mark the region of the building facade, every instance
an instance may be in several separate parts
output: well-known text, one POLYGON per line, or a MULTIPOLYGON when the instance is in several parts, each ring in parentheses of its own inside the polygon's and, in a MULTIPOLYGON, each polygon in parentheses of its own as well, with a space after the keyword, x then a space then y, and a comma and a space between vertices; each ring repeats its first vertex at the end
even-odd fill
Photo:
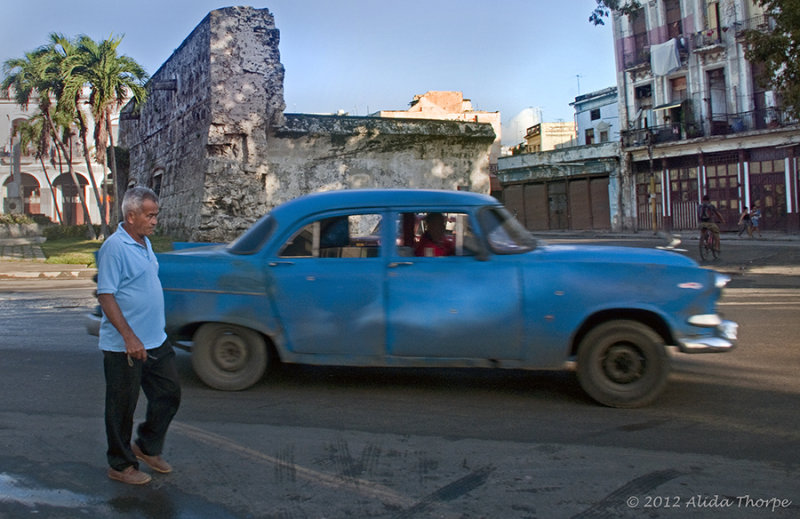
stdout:
MULTIPOLYGON (((92 186, 97 184, 102 196, 111 201, 109 194, 102 195, 103 180, 109 173, 109 169, 95 161, 93 145, 89 149, 92 179, 76 129, 69 152, 72 157, 64 157, 52 144, 44 157, 39 158, 33 145, 22 146, 18 130, 20 125, 38 113, 37 100, 33 96, 27 108, 20 107, 8 92, 0 93, 0 174, 0 194, 2 201, 0 213, 19 213, 33 216, 40 215, 54 222, 76 225, 88 223, 80 201, 81 195, 86 202, 91 222, 97 225, 100 221, 101 208, 92 186), (71 166, 78 181, 76 185, 69 171, 71 166)), ((118 111, 112 120, 112 130, 116 136, 118 129, 118 111)), ((91 116, 87 111, 86 118, 90 125, 86 134, 92 135, 94 130, 91 116)), ((107 203, 106 214, 110 214, 110 208, 107 203)))
POLYGON ((620 230, 622 226, 622 210, 619 129, 616 88, 612 87, 578 96, 572 105, 576 111, 574 123, 546 123, 534 125, 529 129, 525 145, 518 148, 515 154, 499 159, 498 177, 502 186, 502 201, 530 231, 555 230, 620 230))
POLYGON ((601 90, 581 95, 575 98, 574 102, 569 104, 575 109, 575 118, 577 129, 577 145, 582 146, 610 142, 618 142, 620 138, 619 109, 618 102, 618 87, 609 87, 601 90))
POLYGON ((757 83, 759 66, 746 60, 743 31, 747 29, 770 29, 770 19, 750 0, 651 0, 630 16, 613 13, 613 19, 622 138, 623 198, 631 202, 622 206, 624 226, 629 229, 697 229, 696 207, 706 193, 726 217, 723 229, 735 228, 740 211, 745 207, 761 209, 763 229, 797 232, 800 223, 798 201, 798 151, 800 126, 780 108, 780 99, 757 83))
POLYGON ((533 153, 553 150, 561 145, 573 142, 575 138, 576 126, 575 122, 541 122, 527 129, 525 137, 525 153, 533 153))

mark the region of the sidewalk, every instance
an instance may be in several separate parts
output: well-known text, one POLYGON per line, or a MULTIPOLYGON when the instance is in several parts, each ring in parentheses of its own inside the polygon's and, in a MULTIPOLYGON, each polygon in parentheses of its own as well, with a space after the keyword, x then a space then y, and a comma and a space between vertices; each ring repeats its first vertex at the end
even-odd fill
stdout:
MULTIPOLYGON (((45 239, 40 237, 0 239, 0 280, 9 279, 31 280, 36 279, 91 279, 97 269, 81 265, 63 264, 48 264, 44 262, 45 258, 40 245, 45 239)), ((668 242, 665 234, 648 231, 641 231, 637 233, 620 233, 596 231, 536 231, 534 236, 545 241, 552 240, 647 240, 651 239, 660 244, 668 242)), ((723 246, 747 245, 757 247, 778 244, 800 248, 800 235, 777 232, 764 232, 762 238, 751 239, 747 237, 737 237, 735 233, 723 233, 723 246)), ((683 239, 682 247, 696 247, 697 233, 690 231, 675 234, 683 239)), ((790 269, 782 268, 796 276, 800 266, 793 265, 790 269)))
POLYGON ((65 280, 76 279, 91 279, 97 270, 83 265, 61 264, 48 264, 44 262, 45 256, 40 245, 44 239, 39 237, 31 238, 14 238, 0 239, 0 280, 7 279, 30 280, 39 279, 46 280, 61 279, 65 280))

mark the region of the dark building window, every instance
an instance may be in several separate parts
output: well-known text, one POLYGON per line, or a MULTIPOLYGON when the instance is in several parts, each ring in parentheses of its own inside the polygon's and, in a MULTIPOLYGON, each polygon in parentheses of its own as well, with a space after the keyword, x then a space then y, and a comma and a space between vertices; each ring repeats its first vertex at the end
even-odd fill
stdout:
POLYGON ((597 120, 601 118, 601 112, 599 108, 591 110, 590 115, 591 120, 597 120))

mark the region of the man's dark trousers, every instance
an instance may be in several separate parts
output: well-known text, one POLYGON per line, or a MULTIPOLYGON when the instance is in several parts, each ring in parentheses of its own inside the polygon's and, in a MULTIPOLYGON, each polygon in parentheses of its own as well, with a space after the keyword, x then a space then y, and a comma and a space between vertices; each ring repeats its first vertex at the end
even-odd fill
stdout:
POLYGON ((104 351, 104 367, 106 382, 105 420, 108 443, 107 459, 111 468, 121 471, 130 466, 138 467, 138 461, 131 449, 131 443, 134 415, 141 388, 144 392, 148 402, 145 422, 141 423, 137 430, 138 436, 137 443, 144 454, 155 456, 162 453, 167 430, 180 405, 181 393, 175 361, 175 354, 170 343, 167 341, 158 348, 147 350, 148 358, 146 362, 132 360, 132 367, 126 353, 104 351))

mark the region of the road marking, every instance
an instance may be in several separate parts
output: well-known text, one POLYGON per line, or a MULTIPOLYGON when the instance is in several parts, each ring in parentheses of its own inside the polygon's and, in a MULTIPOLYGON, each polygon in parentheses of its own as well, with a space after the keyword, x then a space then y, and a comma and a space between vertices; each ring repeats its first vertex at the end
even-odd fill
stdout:
POLYGON ((173 422, 171 428, 197 441, 232 451, 251 459, 266 462, 283 469, 288 469, 293 471, 299 476, 309 481, 334 488, 345 489, 383 502, 392 505, 405 508, 415 504, 414 500, 402 495, 371 481, 350 477, 336 476, 297 465, 244 446, 222 436, 183 423, 173 422))
POLYGON ((800 301, 795 302, 793 301, 765 301, 761 302, 745 301, 724 301, 718 303, 718 306, 773 306, 784 307, 787 309, 795 309, 800 307, 800 301))

